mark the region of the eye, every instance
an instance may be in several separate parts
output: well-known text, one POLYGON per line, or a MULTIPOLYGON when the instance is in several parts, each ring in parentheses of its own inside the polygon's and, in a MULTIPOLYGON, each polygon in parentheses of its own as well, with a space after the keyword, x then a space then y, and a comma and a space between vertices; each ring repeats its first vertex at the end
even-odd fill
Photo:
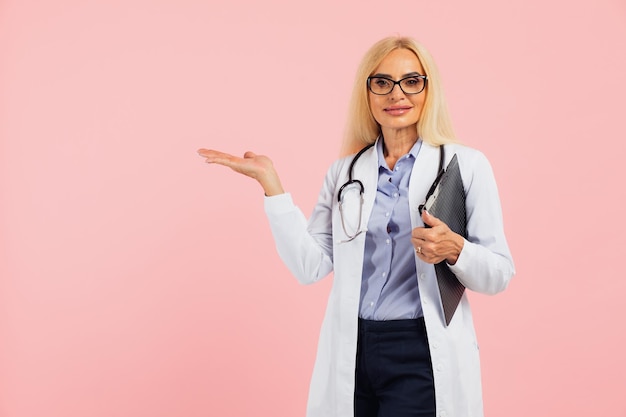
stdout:
POLYGON ((375 85, 378 87, 382 88, 386 88, 390 86, 391 82, 388 80, 384 78, 374 78, 373 80, 375 85))
POLYGON ((404 85, 409 86, 415 86, 420 84, 422 80, 421 78, 416 77, 412 77, 404 80, 404 85))

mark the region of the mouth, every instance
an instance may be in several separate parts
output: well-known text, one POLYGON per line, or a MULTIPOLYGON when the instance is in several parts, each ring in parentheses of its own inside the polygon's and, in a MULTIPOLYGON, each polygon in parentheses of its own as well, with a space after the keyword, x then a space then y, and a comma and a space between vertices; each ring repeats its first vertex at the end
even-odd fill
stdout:
POLYGON ((412 109, 412 107, 410 106, 394 106, 386 108, 384 110, 387 114, 396 115, 401 115, 406 113, 412 109))

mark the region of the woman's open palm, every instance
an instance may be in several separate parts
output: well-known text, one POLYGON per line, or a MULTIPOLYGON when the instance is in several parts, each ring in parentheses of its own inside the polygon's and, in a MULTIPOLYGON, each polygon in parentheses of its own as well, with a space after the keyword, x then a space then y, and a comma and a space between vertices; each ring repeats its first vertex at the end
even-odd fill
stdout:
POLYGON ((263 155, 258 155, 249 151, 244 153, 243 158, 214 150, 200 149, 198 152, 200 156, 205 158, 207 163, 223 165, 230 168, 236 172, 243 174, 258 181, 265 190, 266 195, 274 195, 284 193, 277 174, 272 163, 271 159, 263 155))

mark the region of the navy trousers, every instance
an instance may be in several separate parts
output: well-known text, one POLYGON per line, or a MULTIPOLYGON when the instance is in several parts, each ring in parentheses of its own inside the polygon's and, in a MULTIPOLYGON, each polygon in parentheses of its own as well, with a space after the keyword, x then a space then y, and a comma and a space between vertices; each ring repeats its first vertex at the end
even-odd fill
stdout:
POLYGON ((435 395, 432 366, 425 327, 423 318, 412 320, 375 321, 359 319, 359 326, 355 383, 355 417, 435 417, 435 395))

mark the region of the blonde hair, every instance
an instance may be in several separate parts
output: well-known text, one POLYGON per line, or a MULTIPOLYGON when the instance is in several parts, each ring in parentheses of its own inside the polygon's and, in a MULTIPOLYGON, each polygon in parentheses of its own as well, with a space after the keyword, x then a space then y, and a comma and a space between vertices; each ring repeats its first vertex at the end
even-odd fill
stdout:
POLYGON ((380 126, 373 117, 370 109, 367 85, 367 79, 391 51, 398 49, 406 49, 412 51, 418 58, 428 78, 425 92, 426 96, 424 105, 417 126, 419 134, 423 141, 436 146, 457 141, 453 130, 444 95, 438 70, 430 53, 420 44, 411 38, 403 37, 388 37, 379 41, 371 47, 362 60, 358 68, 352 94, 349 110, 345 137, 341 151, 342 157, 356 152, 368 144, 374 143, 381 132, 380 126))

